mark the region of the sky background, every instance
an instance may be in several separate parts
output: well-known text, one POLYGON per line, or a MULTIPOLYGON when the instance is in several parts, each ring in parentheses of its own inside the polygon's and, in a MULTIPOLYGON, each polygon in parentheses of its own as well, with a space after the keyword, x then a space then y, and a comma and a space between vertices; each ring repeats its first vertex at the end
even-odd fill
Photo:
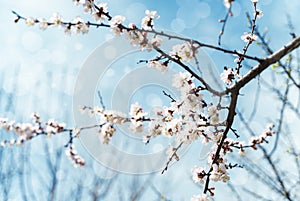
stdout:
MULTIPOLYGON (((97 48, 113 37, 108 29, 97 29, 91 28, 88 35, 66 35, 62 28, 48 28, 45 32, 36 27, 27 27, 22 21, 16 24, 14 22, 15 17, 10 11, 15 11, 22 15, 27 16, 51 18, 53 12, 58 12, 67 20, 79 16, 90 19, 88 15, 83 13, 81 7, 76 7, 71 1, 51 0, 32 0, 6 1, 2 0, 0 18, 0 116, 21 121, 29 121, 32 112, 37 112, 45 119, 54 118, 64 122, 71 126, 75 124, 72 115, 73 106, 72 99, 75 83, 81 68, 88 57, 97 48)), ((122 15, 126 16, 125 24, 133 22, 139 25, 146 9, 158 11, 160 18, 154 22, 157 29, 169 31, 207 43, 216 45, 221 24, 217 21, 225 16, 226 10, 221 0, 167 0, 161 1, 155 0, 151 1, 121 0, 107 0, 108 6, 111 15, 122 15)), ((290 15, 295 28, 295 33, 299 33, 299 17, 300 1, 294 0, 277 1, 273 0, 260 0, 258 6, 264 13, 264 17, 258 20, 258 26, 260 30, 268 29, 268 36, 274 49, 279 48, 290 40, 286 14, 290 15)), ((202 148, 196 145, 191 147, 186 157, 176 164, 163 176, 158 173, 153 180, 154 185, 173 200, 187 200, 191 195, 199 193, 199 189, 190 179, 190 170, 199 160, 199 152, 202 148), (176 189, 182 189, 179 193, 176 189), (176 193, 172 194, 175 189, 176 193)), ((239 38, 244 32, 249 31, 247 20, 245 16, 245 11, 253 12, 250 0, 236 1, 233 5, 233 16, 229 20, 222 41, 224 47, 240 51, 245 43, 239 38)), ((205 50, 215 65, 216 69, 221 72, 224 66, 234 66, 232 55, 225 56, 215 51, 205 50)), ((90 177, 95 174, 112 180, 117 174, 112 171, 107 170, 98 164, 93 166, 89 173, 76 169, 74 174, 85 175, 88 186, 90 177)), ((36 139, 37 144, 31 143, 34 163, 41 170, 46 167, 38 160, 46 155, 41 149, 38 142, 45 142, 41 139, 36 139)), ((244 170, 238 170, 238 178, 233 177, 232 182, 243 186, 250 176, 244 170)), ((143 100, 148 106, 157 102, 164 103, 165 99, 160 99, 155 94, 143 100)), ((50 153, 63 144, 66 137, 49 143, 50 153)), ((118 182, 124 185, 131 179, 132 175, 122 175, 118 182)), ((250 48, 249 54, 264 56, 260 48, 250 48)), ((161 149, 168 141, 161 141, 151 148, 161 149)), ((229 192, 220 188, 219 193, 220 197, 226 196, 229 192)), ((137 98, 148 95, 145 91, 136 93, 137 98)), ((107 73, 108 78, 117 73, 116 69, 107 73)), ((65 168, 72 171, 72 165, 66 163, 65 168)), ((78 143, 79 151, 86 152, 82 147, 78 143)), ((141 180, 146 180, 148 176, 141 176, 141 180)), ((241 104, 247 106, 245 98, 241 104)), ((110 200, 116 199, 112 193, 110 200)), ((266 98, 266 103, 273 100, 266 98)), ((111 96, 104 92, 103 96, 111 96)))

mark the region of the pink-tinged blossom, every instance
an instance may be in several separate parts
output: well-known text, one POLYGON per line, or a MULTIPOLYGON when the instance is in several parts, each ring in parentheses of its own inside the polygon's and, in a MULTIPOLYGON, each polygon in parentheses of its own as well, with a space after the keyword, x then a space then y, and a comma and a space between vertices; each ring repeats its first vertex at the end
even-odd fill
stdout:
POLYGON ((220 74, 221 79, 225 84, 230 85, 235 78, 235 76, 233 75, 235 75, 233 70, 230 68, 225 67, 223 72, 221 74, 221 76, 220 74))
POLYGON ((85 14, 86 13, 91 13, 93 9, 93 3, 90 1, 85 0, 83 4, 85 14))
POLYGON ((252 33, 249 33, 245 32, 244 35, 241 36, 241 39, 245 42, 252 42, 257 40, 258 38, 258 36, 252 33))

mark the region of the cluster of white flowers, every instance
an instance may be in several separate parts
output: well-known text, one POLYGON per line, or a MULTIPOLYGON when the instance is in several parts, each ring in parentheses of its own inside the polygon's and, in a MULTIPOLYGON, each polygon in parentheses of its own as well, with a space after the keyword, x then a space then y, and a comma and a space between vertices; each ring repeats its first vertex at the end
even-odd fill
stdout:
POLYGON ((105 21, 106 19, 107 18, 105 14, 109 12, 108 11, 107 3, 100 2, 97 4, 97 8, 98 7, 100 11, 94 12, 92 14, 93 17, 96 22, 101 21, 105 21))
MULTIPOLYGON (((252 33, 244 32, 244 33, 241 37, 241 39, 245 42, 250 42, 250 43, 257 40, 258 38, 257 34, 256 36, 252 31, 252 33)), ((251 0, 251 1, 254 5, 255 10, 254 11, 254 24, 256 19, 257 18, 261 18, 263 16, 263 12, 259 9, 257 9, 256 5, 258 1, 259 0, 251 0)))
POLYGON ((203 195, 194 195, 191 199, 190 201, 210 201, 210 200, 207 196, 206 194, 201 194, 203 195))
POLYGON ((106 144, 108 144, 111 139, 116 131, 116 129, 115 129, 113 124, 109 123, 107 123, 103 124, 100 128, 98 134, 99 132, 99 138, 101 143, 106 144))
POLYGON ((145 113, 140 105, 137 102, 133 104, 132 103, 129 114, 131 118, 131 122, 130 127, 133 132, 142 132, 143 130, 143 122, 145 118, 148 114, 149 113, 145 113))
MULTIPOLYGON (((84 106, 83 111, 88 110, 89 115, 98 115, 100 123, 96 125, 101 143, 108 144, 116 132, 116 125, 128 123, 130 128, 133 132, 142 132, 144 128, 144 123, 148 122, 148 133, 143 138, 143 142, 149 143, 150 139, 160 135, 169 136, 175 136, 175 145, 170 145, 167 151, 170 161, 174 159, 179 161, 178 150, 183 143, 189 144, 201 138, 202 143, 212 142, 211 152, 208 155, 208 164, 212 167, 207 171, 201 167, 195 166, 192 170, 192 178, 195 183, 203 184, 208 178, 214 181, 220 181, 227 182, 230 178, 227 170, 229 167, 225 157, 227 153, 233 152, 233 148, 239 149, 243 154, 245 147, 251 147, 256 150, 256 145, 267 141, 266 137, 274 135, 273 126, 270 125, 260 136, 251 138, 247 146, 243 142, 235 141, 229 138, 225 139, 218 153, 220 142, 225 131, 219 127, 227 125, 220 121, 219 113, 222 107, 212 104, 207 104, 204 98, 203 91, 203 87, 197 87, 193 76, 187 72, 180 72, 174 76, 172 84, 180 91, 180 96, 176 100, 171 97, 172 101, 170 106, 165 106, 154 111, 154 116, 149 117, 148 115, 138 103, 132 104, 128 115, 123 114, 115 111, 102 109, 98 107, 92 108, 84 106)), ((105 26, 110 28, 114 35, 118 35, 125 34, 131 45, 137 47, 141 50, 149 50, 161 46, 163 40, 157 36, 153 30, 154 24, 154 19, 159 18, 157 11, 145 10, 146 15, 141 21, 141 29, 131 22, 127 27, 123 24, 125 21, 125 17, 120 15, 112 16, 109 15, 107 4, 102 2, 95 4, 93 0, 72 0, 77 5, 82 5, 85 12, 90 14, 98 24, 86 22, 79 16, 70 22, 64 22, 61 16, 57 12, 52 16, 48 22, 46 19, 22 18, 29 27, 39 23, 40 29, 45 30, 49 26, 60 26, 64 27, 66 33, 88 33, 90 26, 105 26)), ((42 124, 39 119, 39 115, 34 115, 35 120, 34 124, 16 124, 0 118, 0 128, 4 128, 8 131, 13 131, 20 137, 16 140, 2 141, 1 146, 20 144, 40 134, 45 134, 50 136, 62 132, 69 131, 71 135, 66 154, 73 161, 75 166, 85 164, 84 160, 78 155, 72 142, 73 137, 71 132, 75 132, 75 137, 79 136, 81 130, 90 128, 89 127, 70 130, 65 128, 65 124, 52 120, 42 124)), ((164 72, 168 69, 168 63, 173 59, 179 60, 183 62, 188 62, 192 60, 197 53, 197 47, 191 42, 174 45, 169 54, 172 58, 167 57, 162 54, 154 59, 146 61, 148 66, 164 72)), ((229 86, 238 74, 233 69, 225 67, 220 76, 222 81, 229 86)), ((249 44, 259 38, 256 34, 246 32, 240 38, 249 44)), ((192 196, 191 201, 210 201, 206 194, 192 196)), ((263 12, 256 8, 257 0, 251 0, 255 8, 254 19, 263 17, 263 12)), ((234 0, 224 0, 224 5, 229 9, 234 0)), ((207 189, 212 197, 214 187, 207 189)), ((22 16, 17 16, 16 23, 22 16)), ((240 61, 244 58, 239 57, 240 61)))
POLYGON ((89 25, 86 23, 85 23, 83 19, 79 17, 78 17, 74 19, 73 19, 71 23, 74 25, 72 26, 67 26, 66 30, 64 31, 67 33, 71 34, 71 30, 72 31, 77 34, 81 33, 84 34, 88 33, 89 29, 89 25))
POLYGON ((149 33, 138 30, 137 29, 136 25, 132 23, 131 22, 128 26, 129 29, 125 31, 126 36, 130 42, 131 45, 137 47, 141 50, 148 49, 146 50, 151 51, 153 48, 153 46, 158 47, 161 45, 163 40, 160 38, 156 36, 151 38, 148 38, 148 34, 149 33))
POLYGON ((149 62, 148 60, 147 66, 150 67, 154 68, 162 72, 166 72, 168 69, 168 63, 166 62, 162 62, 154 60, 150 60, 149 62))
POLYGON ((219 117, 218 110, 217 106, 210 104, 212 105, 210 105, 207 107, 207 111, 209 115, 210 123, 213 124, 218 124, 219 122, 219 117))
POLYGON ((125 114, 116 111, 110 110, 105 110, 101 108, 98 107, 92 108, 85 106, 84 105, 81 109, 82 112, 88 110, 88 114, 91 116, 96 115, 99 117, 99 128, 98 133, 100 141, 104 144, 108 144, 111 139, 116 132, 114 125, 120 125, 130 121, 126 116, 125 114))
MULTIPOLYGON (((208 163, 213 165, 212 166, 212 171, 208 174, 210 174, 210 179, 214 181, 221 181, 225 182, 229 181, 230 178, 227 169, 230 168, 230 165, 226 165, 226 162, 225 155, 230 152, 233 152, 233 148, 239 149, 239 153, 244 154, 244 149, 250 147, 254 149, 256 149, 256 145, 265 142, 267 142, 266 138, 275 134, 275 131, 273 130, 274 126, 275 125, 271 124, 267 126, 267 127, 263 132, 262 134, 256 137, 253 137, 249 140, 249 144, 245 146, 243 142, 237 141, 231 140, 233 139, 228 138, 224 141, 220 154, 217 161, 214 161, 215 157, 214 153, 218 146, 218 144, 215 144, 212 148, 212 150, 208 157, 208 163)), ((198 183, 203 184, 204 181, 207 175, 206 171, 201 167, 195 166, 192 170, 192 177, 195 183, 198 183)), ((215 142, 219 142, 220 139, 220 135, 217 139, 212 140, 215 142)), ((209 139, 213 139, 212 137, 209 139)))
POLYGON ((106 15, 108 12, 108 10, 107 3, 99 2, 96 4, 95 5, 93 0, 74 0, 72 1, 76 4, 74 5, 82 5, 84 9, 84 12, 91 14, 95 21, 97 22, 101 21, 105 21, 107 17, 106 15))
POLYGON ((212 165, 213 169, 213 171, 211 173, 210 179, 214 181, 221 181, 225 182, 229 181, 230 178, 228 174, 227 169, 224 163, 220 163, 218 164, 214 164, 212 165))
POLYGON ((179 59, 183 61, 188 62, 193 58, 194 58, 194 55, 197 54, 197 51, 195 47, 190 43, 186 42, 186 43, 174 45, 170 54, 170 55, 177 59, 179 59))
MULTIPOLYGON (((50 25, 53 26, 61 26, 65 28, 65 33, 69 34, 73 33, 77 34, 81 33, 84 34, 88 33, 90 25, 83 20, 82 18, 78 17, 74 18, 71 22, 67 23, 68 22, 63 22, 62 16, 58 13, 54 13, 48 22, 47 20, 43 18, 39 19, 34 19, 36 18, 29 17, 25 19, 25 24, 29 26, 34 26, 35 24, 39 24, 39 28, 42 30, 46 30, 50 25)), ((16 23, 18 20, 17 18, 16 23)))
POLYGON ((194 78, 189 72, 179 72, 179 73, 174 75, 172 85, 181 91, 182 94, 184 94, 188 93, 191 89, 195 88, 195 86, 193 82, 194 78))
POLYGON ((66 125, 65 123, 61 123, 53 119, 49 119, 51 120, 47 120, 49 121, 45 123, 45 130, 44 130, 47 135, 50 136, 54 134, 61 133, 59 132, 63 132, 66 130, 64 130, 66 125))
POLYGON ((235 78, 235 72, 231 69, 233 68, 229 68, 225 67, 223 72, 222 72, 220 76, 222 81, 227 85, 230 85, 235 78))
POLYGON ((80 156, 78 154, 76 150, 74 145, 72 143, 67 149, 65 152, 69 159, 72 161, 74 166, 76 167, 80 166, 84 166, 85 164, 85 163, 84 159, 80 156))
POLYGON ((272 129, 274 129, 274 125, 273 124, 269 124, 265 130, 260 135, 255 137, 251 137, 249 144, 253 149, 257 149, 256 145, 259 144, 261 144, 265 142, 268 143, 268 140, 267 142, 266 138, 271 136, 277 133, 272 129))
POLYGON ((112 124, 116 124, 120 125, 124 123, 129 121, 127 117, 126 119, 126 115, 120 112, 115 111, 111 110, 104 110, 104 109, 97 106, 95 108, 91 108, 86 106, 83 106, 81 109, 82 113, 83 112, 86 110, 88 110, 89 115, 92 116, 95 114, 96 116, 97 114, 100 120, 100 124, 108 123, 112 124))
POLYGON ((124 22, 126 18, 124 16, 118 15, 116 16, 115 16, 111 19, 109 23, 111 27, 111 28, 115 28, 117 27, 124 22))
POLYGON ((152 30, 154 25, 153 20, 154 19, 156 18, 157 20, 159 17, 157 13, 157 11, 153 11, 147 10, 145 12, 146 16, 142 19, 141 25, 142 29, 147 30, 152 30))
MULTIPOLYGON (((0 144, 3 147, 8 146, 10 147, 14 145, 23 145, 27 141, 31 140, 35 137, 42 135, 52 136, 53 135, 64 132, 71 132, 71 129, 65 129, 65 123, 60 123, 52 119, 51 119, 44 123, 41 120, 38 114, 34 113, 32 116, 33 120, 33 123, 16 123, 13 121, 9 121, 4 118, 0 118, 0 129, 4 129, 8 132, 12 132, 17 135, 16 139, 7 140, 3 140, 0 144)), ((73 144, 69 142, 66 152, 67 156, 73 161, 75 166, 84 166, 85 162, 77 153, 73 144)))
POLYGON ((47 122, 43 124, 40 120, 40 116, 39 115, 34 113, 33 116, 33 123, 16 123, 13 121, 8 121, 7 119, 3 118, 0 119, 0 129, 4 129, 9 132, 12 132, 17 135, 17 139, 12 139, 8 141, 6 140, 2 141, 1 144, 2 146, 9 145, 11 146, 15 144, 17 145, 21 145, 25 142, 39 135, 45 135, 49 136, 54 135, 58 133, 64 132, 65 124, 66 123, 60 123, 52 119, 51 119, 47 122))

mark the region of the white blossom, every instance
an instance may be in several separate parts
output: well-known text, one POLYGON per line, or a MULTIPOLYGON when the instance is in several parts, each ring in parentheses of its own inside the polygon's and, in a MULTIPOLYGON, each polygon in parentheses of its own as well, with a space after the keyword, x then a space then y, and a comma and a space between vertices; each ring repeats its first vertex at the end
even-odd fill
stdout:
POLYGON ((161 62, 153 60, 149 61, 148 60, 147 66, 152 67, 162 72, 166 72, 168 69, 168 68, 165 62, 161 62))
POLYGON ((204 168, 197 166, 196 166, 191 170, 192 174, 192 178, 195 183, 198 183, 203 184, 206 178, 206 174, 204 168))
POLYGON ((144 30, 152 30, 154 25, 153 20, 153 19, 158 18, 160 17, 157 15, 157 11, 152 11, 146 10, 145 12, 146 16, 142 19, 141 26, 144 30))
POLYGON ((173 46, 172 50, 170 54, 174 57, 186 62, 188 62, 195 56, 193 55, 197 53, 195 52, 194 51, 192 45, 189 43, 185 43, 181 44, 178 44, 174 46, 173 46))
POLYGON ((120 15, 116 15, 118 16, 115 16, 111 19, 109 23, 111 27, 111 28, 115 28, 117 27, 125 21, 125 17, 120 15))
POLYGON ((254 13, 254 17, 255 15, 258 19, 259 18, 263 17, 263 12, 261 10, 257 9, 256 9, 254 13))
POLYGON ((46 19, 42 18, 43 19, 39 19, 39 28, 42 30, 46 30, 48 26, 48 23, 46 19))
POLYGON ((26 25, 31 26, 33 26, 35 23, 35 19, 31 17, 27 18, 25 21, 26 25))
POLYGON ((234 71, 230 68, 224 68, 224 70, 221 74, 220 76, 222 81, 226 84, 229 85, 231 84, 235 77, 234 76, 234 71))
POLYGON ((203 195, 198 194, 200 195, 194 195, 191 199, 190 201, 210 201, 210 200, 207 196, 206 194, 201 194, 203 195))
POLYGON ((143 33, 139 31, 133 30, 128 30, 130 31, 126 31, 126 35, 129 40, 130 40, 130 44, 133 46, 137 46, 138 48, 142 50, 148 46, 147 34, 145 33, 143 33))
POLYGON ((244 42, 248 42, 251 41, 252 42, 257 40, 258 38, 258 36, 254 34, 245 32, 244 35, 241 36, 241 38, 244 42))
POLYGON ((224 2, 223 2, 225 7, 228 8, 230 8, 231 5, 234 0, 224 0, 224 2))
POLYGON ((221 163, 217 164, 213 164, 213 166, 212 164, 213 170, 211 173, 210 179, 214 181, 221 181, 225 182, 229 181, 230 178, 228 174, 226 169, 225 164, 221 163))
POLYGON ((81 17, 78 17, 74 19, 73 18, 72 23, 76 25, 72 27, 75 29, 73 29, 75 33, 80 33, 84 34, 88 33, 89 28, 88 26, 81 17))
POLYGON ((122 34, 122 30, 120 28, 116 27, 112 27, 110 31, 116 36, 120 36, 122 34))
POLYGON ((86 13, 91 13, 93 9, 93 2, 86 0, 85 0, 83 4, 85 14, 86 13))
POLYGON ((188 72, 179 72, 179 73, 174 75, 172 85, 177 88, 180 89, 185 88, 190 85, 191 85, 193 79, 194 79, 190 73, 188 72))
POLYGON ((209 106, 208 106, 207 110, 209 115, 212 116, 219 114, 218 113, 217 107, 215 105, 211 105, 209 106))
POLYGON ((93 12, 93 14, 92 15, 95 21, 104 21, 106 16, 105 17, 104 13, 108 13, 108 10, 107 3, 99 2, 97 5, 97 6, 101 11, 102 12, 97 11, 93 12))
POLYGON ((50 19, 50 22, 54 24, 52 25, 55 25, 56 26, 61 24, 62 22, 62 18, 60 14, 58 13, 54 13, 50 19))
POLYGON ((131 122, 130 126, 129 126, 132 132, 137 133, 142 132, 144 127, 143 124, 144 123, 140 120, 132 119, 131 122))
POLYGON ((84 166, 85 164, 85 163, 84 159, 80 156, 78 154, 76 150, 74 145, 73 144, 68 147, 68 148, 65 152, 66 154, 73 163, 74 167, 80 166, 84 166))
POLYGON ((113 124, 107 123, 103 125, 102 126, 99 131, 99 137, 100 141, 104 144, 108 144, 111 139, 116 131, 116 130, 113 126, 113 124))
POLYGON ((153 37, 152 39, 151 37, 150 44, 152 44, 152 45, 157 47, 161 45, 163 41, 162 38, 157 37, 153 37))
POLYGON ((135 102, 137 103, 135 103, 131 105, 129 114, 132 118, 137 119, 141 119, 147 115, 147 113, 143 112, 143 110, 139 104, 140 103, 135 102))
POLYGON ((149 129, 150 136, 154 136, 161 135, 163 131, 163 122, 157 121, 151 121, 148 126, 148 131, 149 129))

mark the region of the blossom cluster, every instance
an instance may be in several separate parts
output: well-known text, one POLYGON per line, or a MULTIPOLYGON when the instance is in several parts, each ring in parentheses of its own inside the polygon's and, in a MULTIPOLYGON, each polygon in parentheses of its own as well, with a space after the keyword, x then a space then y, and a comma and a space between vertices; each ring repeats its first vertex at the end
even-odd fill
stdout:
POLYGON ((1 142, 2 147, 3 146, 10 145, 21 145, 25 142, 39 135, 45 135, 49 136, 54 135, 58 133, 64 132, 65 124, 66 123, 60 123, 52 119, 49 120, 43 124, 40 120, 40 116, 35 113, 32 115, 33 119, 33 123, 15 123, 15 121, 9 121, 5 118, 1 118, 0 121, 0 129, 4 129, 8 132, 12 132, 17 135, 17 139, 13 139, 9 141, 6 140, 1 142))
POLYGON ((196 49, 193 45, 193 44, 187 42, 187 43, 180 44, 173 46, 173 48, 170 54, 172 56, 185 62, 189 62, 197 53, 196 49))
MULTIPOLYGON (((80 33, 84 34, 88 33, 90 25, 90 23, 89 22, 85 22, 83 18, 79 17, 74 18, 72 21, 68 22, 64 22, 62 16, 58 13, 54 13, 50 19, 48 20, 47 20, 44 18, 36 19, 38 18, 29 17, 25 19, 25 24, 29 26, 33 26, 36 24, 38 24, 40 29, 42 30, 46 30, 49 26, 61 26, 65 29, 65 33, 69 34, 74 33, 80 33)), ((17 22, 22 18, 21 16, 17 16, 17 19, 14 21, 17 22)))
MULTIPOLYGON (((32 123, 17 123, 14 121, 10 121, 5 118, 0 118, 0 129, 4 129, 8 132, 14 133, 17 137, 9 140, 5 140, 1 141, 0 145, 3 147, 9 146, 10 147, 14 145, 23 145, 27 141, 29 141, 38 136, 43 135, 50 136, 65 132, 71 132, 76 129, 67 129, 65 123, 61 123, 53 119, 49 119, 47 122, 42 122, 40 116, 34 112, 32 115, 33 120, 32 123)), ((75 166, 79 165, 84 167, 84 161, 77 153, 73 144, 69 142, 66 153, 73 162, 75 166)), ((69 141, 72 142, 72 137, 69 141)))
MULTIPOLYGON (((244 32, 244 34, 240 37, 246 44, 243 49, 243 53, 239 53, 242 55, 238 55, 238 58, 234 60, 237 64, 237 67, 235 71, 234 69, 225 67, 223 72, 222 72, 220 76, 222 81, 227 85, 231 85, 236 76, 241 77, 239 74, 239 70, 242 66, 241 64, 244 59, 243 55, 245 55, 249 47, 252 43, 258 39, 258 37, 255 33, 255 27, 256 19, 260 18, 263 16, 263 12, 259 9, 257 7, 258 0, 250 0, 253 4, 254 8, 254 16, 252 20, 251 21, 251 32, 244 32)), ((224 0, 224 3, 225 7, 230 8, 234 0, 224 0)), ((226 20, 220 20, 220 22, 225 23, 226 23, 227 19, 226 17, 226 20)), ((225 30, 222 30, 220 36, 220 38, 224 31, 225 30)), ((229 8, 229 12, 231 12, 230 10, 229 8)))
POLYGON ((236 72, 231 68, 224 67, 224 71, 222 72, 220 76, 222 81, 227 85, 230 85, 235 78, 236 72))
POLYGON ((267 143, 269 142, 265 139, 275 134, 277 133, 272 129, 274 129, 274 125, 273 124, 269 124, 267 127, 259 136, 253 137, 250 139, 249 146, 250 146, 254 149, 257 149, 256 145, 261 144, 265 142, 266 143, 267 143))
POLYGON ((68 156, 71 161, 73 161, 73 165, 76 167, 79 166, 83 166, 85 165, 85 161, 84 160, 77 152, 74 145, 73 144, 71 145, 67 148, 65 152, 67 156, 68 156))
POLYGON ((245 152, 245 148, 252 148, 255 150, 257 149, 257 145, 265 143, 268 143, 267 138, 272 136, 277 133, 274 130, 274 124, 269 124, 262 133, 258 136, 254 136, 250 138, 248 143, 245 143, 241 141, 236 141, 230 138, 227 138, 222 147, 224 155, 225 154, 228 152, 233 152, 233 150, 234 148, 239 149, 239 153, 242 154, 246 153, 245 152))
MULTIPOLYGON (((126 116, 125 114, 115 111, 109 110, 105 110, 101 108, 97 107, 93 108, 85 106, 84 105, 81 109, 82 113, 83 112, 87 110, 90 116, 95 115, 99 116, 99 124, 95 125, 95 127, 99 127, 98 134, 100 141, 104 144, 108 144, 111 139, 116 132, 115 124, 116 125, 120 125, 130 121, 126 116)), ((80 134, 80 129, 78 133, 80 134)))
POLYGON ((201 194, 203 195, 194 195, 191 199, 190 201, 210 201, 210 200, 207 196, 206 194, 201 194))
MULTIPOLYGON (((258 145, 267 142, 266 138, 274 134, 273 126, 269 126, 260 136, 252 137, 247 145, 229 138, 224 133, 224 127, 228 126, 226 122, 221 120, 220 111, 228 107, 221 107, 221 101, 217 104, 207 102, 205 94, 205 87, 197 86, 194 76, 188 72, 180 72, 173 77, 172 85, 179 90, 180 96, 175 98, 171 97, 170 105, 155 109, 152 116, 145 112, 139 102, 131 105, 129 113, 125 114, 97 107, 93 108, 84 106, 82 110, 99 117, 99 123, 93 127, 98 129, 98 136, 101 143, 108 144, 117 131, 116 125, 127 124, 133 133, 141 133, 148 124, 147 133, 143 138, 144 143, 149 143, 152 138, 161 135, 175 138, 175 144, 170 145, 166 153, 169 157, 169 162, 174 159, 179 160, 178 150, 182 144, 190 144, 196 141, 206 144, 210 142, 212 146, 207 161, 210 166, 209 171, 196 165, 192 170, 192 180, 198 184, 204 184, 207 180, 228 182, 230 178, 228 171, 231 166, 227 164, 226 154, 233 152, 233 148, 239 149, 240 153, 244 153, 244 149, 248 147, 256 149, 258 145)), ((160 48, 163 41, 161 36, 168 36, 154 30, 154 20, 159 18, 157 11, 145 10, 145 17, 141 18, 140 27, 133 23, 125 24, 126 18, 121 15, 110 16, 107 4, 102 2, 96 3, 92 0, 72 0, 77 5, 81 5, 86 13, 90 14, 96 23, 85 21, 79 16, 68 22, 63 20, 62 16, 56 12, 49 20, 30 17, 25 18, 17 14, 16 23, 22 18, 28 26, 39 25, 40 29, 44 30, 51 26, 62 26, 67 34, 78 33, 86 34, 91 26, 98 27, 108 27, 115 36, 125 35, 131 45, 136 47, 140 50, 156 50, 161 54, 153 59, 145 61, 149 67, 157 69, 163 72, 168 71, 168 64, 172 61, 179 62, 189 62, 194 59, 198 49, 192 40, 176 45, 170 50, 165 53, 160 48)), ((65 124, 52 120, 42 124, 38 115, 34 113, 34 124, 16 124, 0 118, 0 127, 17 134, 19 138, 1 142, 2 146, 17 144, 21 144, 39 135, 52 135, 63 132, 70 132, 70 140, 67 146, 66 154, 73 162, 75 166, 82 166, 86 163, 78 154, 73 143, 73 138, 80 136, 81 131, 90 127, 85 127, 70 129, 65 129, 65 124)), ((227 85, 231 85, 235 78, 240 76, 239 69, 250 44, 259 38, 254 34, 255 20, 263 16, 262 11, 256 8, 258 0, 251 0, 255 8, 253 24, 251 32, 246 32, 240 37, 245 43, 244 52, 239 54, 238 66, 235 70, 225 67, 220 79, 227 85)), ((210 201, 206 194, 192 196, 191 201, 210 201)), ((234 0, 224 0, 224 4, 229 11, 234 0)), ((207 187, 207 191, 213 196, 214 187, 207 187)))

